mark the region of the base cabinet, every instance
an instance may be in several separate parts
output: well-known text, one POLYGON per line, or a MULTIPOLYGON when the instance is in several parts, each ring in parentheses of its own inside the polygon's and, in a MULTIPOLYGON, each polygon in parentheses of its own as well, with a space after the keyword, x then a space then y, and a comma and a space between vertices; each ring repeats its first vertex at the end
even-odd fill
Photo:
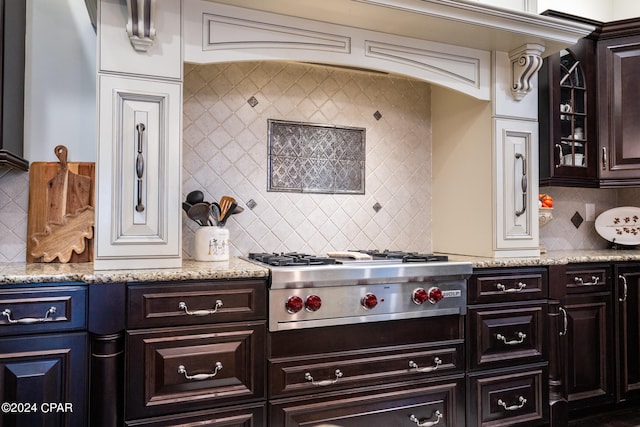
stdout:
POLYGON ((382 426, 410 426, 415 425, 456 427, 465 425, 465 416, 463 410, 464 392, 464 379, 462 374, 432 383, 414 382, 394 387, 381 387, 360 389, 354 392, 335 392, 319 397, 303 397, 272 401, 269 406, 270 418, 270 426, 304 427, 318 427, 336 424, 342 427, 382 426))
POLYGON ((616 347, 617 351, 616 364, 616 373, 618 380, 617 400, 622 401, 640 398, 640 347, 637 343, 640 343, 640 262, 623 265, 615 265, 614 270, 614 276, 616 280, 615 300, 617 305, 617 310, 615 318, 616 328, 616 347))
POLYGON ((88 341, 86 329, 86 287, 78 285, 52 284, 42 284, 37 287, 8 286, 0 291, 0 378, 0 401, 3 405, 0 417, 0 426, 24 427, 45 426, 86 427, 88 409, 88 341))

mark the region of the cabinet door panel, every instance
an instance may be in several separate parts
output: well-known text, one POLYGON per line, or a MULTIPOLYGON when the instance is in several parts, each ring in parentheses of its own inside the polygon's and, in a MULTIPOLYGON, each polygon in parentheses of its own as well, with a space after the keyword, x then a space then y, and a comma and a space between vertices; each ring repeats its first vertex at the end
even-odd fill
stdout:
POLYGON ((640 396, 640 349, 640 302, 640 263, 631 265, 618 267, 615 272, 617 291, 614 299, 618 305, 619 314, 617 318, 617 330, 619 345, 617 362, 618 360, 619 399, 628 399, 640 396))
POLYGON ((546 306, 539 304, 503 307, 489 306, 469 310, 469 330, 467 336, 468 349, 474 357, 469 360, 471 369, 510 365, 517 362, 521 363, 529 361, 542 360, 544 352, 544 324, 546 313, 546 306))
POLYGON ((611 331, 612 314, 611 305, 611 293, 596 293, 589 295, 578 295, 567 297, 563 306, 567 314, 568 324, 566 338, 566 347, 563 352, 568 359, 565 364, 566 373, 567 397, 572 409, 610 402, 613 398, 612 348, 613 342, 611 331))
POLYGON ((640 44, 636 36, 599 42, 598 49, 598 57, 600 77, 599 104, 600 126, 600 142, 603 151, 600 166, 602 179, 640 179, 640 146, 637 139, 640 134, 640 123, 637 119, 640 114, 640 98, 637 91, 637 77, 640 73, 640 44))
POLYGON ((0 425, 24 427, 41 426, 60 426, 83 427, 87 425, 86 401, 87 389, 87 340, 86 333, 59 334, 39 335, 27 337, 0 339, 0 402, 28 403, 31 411, 22 413, 2 412, 0 425), (58 407, 50 403, 62 404, 62 410, 58 413, 58 407), (54 412, 48 412, 54 407, 54 412))
POLYGON ((261 398, 265 393, 265 363, 264 359, 266 326, 264 322, 250 322, 242 324, 228 324, 205 327, 168 328, 160 330, 142 330, 127 333, 127 370, 126 375, 127 419, 132 419, 183 411, 185 403, 193 410, 232 403, 240 399, 261 398))
POLYGON ((206 324, 239 321, 256 320, 266 318, 266 283, 262 281, 229 281, 221 282, 178 283, 175 287, 168 283, 148 285, 131 286, 128 291, 128 328, 136 328, 206 324), (197 311, 204 311, 210 313, 197 315, 197 311))
POLYGON ((466 427, 487 426, 511 426, 521 423, 528 426, 544 424, 548 417, 547 394, 546 380, 548 371, 545 365, 535 365, 521 368, 505 370, 498 372, 492 371, 478 375, 470 375, 468 379, 468 407, 475 409, 467 412, 471 415, 467 420, 466 427))
POLYGON ((380 350, 369 349, 364 351, 344 353, 338 355, 275 359, 269 361, 269 370, 270 374, 269 391, 271 397, 336 390, 376 384, 383 384, 396 381, 414 380, 432 378, 453 373, 462 370, 464 365, 462 342, 456 345, 408 347, 380 350))
POLYGON ((181 197, 179 185, 181 149, 181 129, 180 112, 182 100, 181 85, 177 83, 147 81, 121 77, 99 76, 99 113, 102 122, 114 125, 101 127, 99 134, 99 166, 97 170, 96 243, 95 265, 97 269, 130 268, 163 268, 181 266, 181 197))
POLYGON ((499 254, 501 250, 509 251, 511 257, 519 253, 523 255, 539 255, 538 240, 537 198, 538 178, 538 132, 537 123, 518 120, 498 119, 494 120, 496 185, 495 191, 496 209, 496 225, 495 248, 499 254))
POLYGON ((126 426, 131 427, 137 426, 144 427, 178 427, 195 426, 222 427, 261 427, 266 426, 266 403, 258 403, 258 404, 229 407, 213 410, 182 413, 174 416, 170 416, 132 421, 124 423, 126 426))
POLYGON ((360 389, 356 392, 326 394, 321 398, 275 400, 270 402, 270 426, 302 427, 320 427, 329 425, 333 427, 390 426, 414 426, 419 423, 449 426, 464 426, 463 399, 463 381, 461 377, 437 384, 408 383, 401 387, 360 389))
POLYGON ((0 335, 14 335, 30 333, 81 329, 86 327, 86 309, 87 289, 83 286, 67 286, 63 287, 47 287, 6 289, 0 293, 0 311, 3 315, 0 319, 0 335))

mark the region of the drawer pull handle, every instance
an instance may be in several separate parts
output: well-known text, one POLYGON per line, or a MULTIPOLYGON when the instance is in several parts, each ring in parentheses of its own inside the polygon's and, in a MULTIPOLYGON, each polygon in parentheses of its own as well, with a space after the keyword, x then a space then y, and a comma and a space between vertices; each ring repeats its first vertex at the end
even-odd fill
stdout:
POLYGON ((526 338, 526 334, 522 332, 518 332, 516 335, 517 339, 515 340, 508 341, 506 337, 501 334, 496 334, 496 339, 503 342, 504 344, 509 345, 517 345, 523 343, 524 339, 526 338))
POLYGON ((57 310, 56 307, 52 306, 45 313, 44 317, 40 318, 33 318, 11 319, 11 309, 6 309, 2 311, 2 316, 6 317, 8 323, 13 324, 29 324, 42 323, 48 321, 53 320, 57 310))
POLYGON ((527 401, 527 399, 522 396, 519 396, 518 400, 519 404, 516 404, 511 406, 507 406, 506 402, 505 402, 501 399, 500 398, 497 402, 498 405, 503 407, 506 411, 514 411, 523 408, 527 401))
POLYGON ((623 284, 623 296, 619 298, 620 303, 621 302, 625 302, 627 300, 628 294, 628 286, 626 278, 624 275, 619 275, 618 278, 622 280, 623 284))
POLYGON ((420 420, 415 416, 413 414, 409 416, 410 421, 414 422, 418 427, 431 427, 439 423, 443 416, 441 412, 438 410, 436 410, 433 416, 436 418, 435 421, 430 421, 420 422, 420 420))
POLYGON ((220 300, 216 300, 215 308, 208 310, 201 310, 189 311, 186 302, 179 302, 178 308, 184 311, 186 315, 195 316, 205 316, 209 315, 214 314, 223 306, 223 302, 220 300))
POLYGON ((524 289, 526 288, 526 284, 522 282, 518 282, 517 288, 513 288, 507 289, 503 284, 499 283, 496 284, 496 288, 501 292, 508 293, 520 292, 524 289))
POLYGON ((600 277, 596 276, 592 276, 591 278, 592 282, 587 282, 585 283, 583 279, 580 277, 574 277, 574 281, 576 285, 585 286, 594 286, 599 285, 599 281, 600 277))
POLYGON ((440 365, 442 364, 442 360, 440 358, 436 357, 433 360, 434 366, 430 366, 422 368, 421 368, 413 361, 409 361, 409 366, 410 368, 416 370, 414 371, 426 373, 431 372, 437 370, 440 365))
POLYGON ((559 334, 560 336, 564 336, 567 334, 568 330, 568 317, 567 312, 563 307, 559 307, 559 311, 563 314, 563 329, 559 334))
POLYGON ((317 386, 328 386, 334 384, 338 381, 339 378, 343 377, 343 373, 338 369, 336 369, 335 372, 335 379, 329 380, 314 381, 312 375, 308 372, 305 373, 304 377, 306 381, 310 381, 312 385, 317 386))
POLYGON ((222 363, 218 361, 215 364, 215 369, 213 373, 207 374, 200 374, 190 375, 188 374, 184 365, 178 365, 178 374, 184 375, 185 379, 192 380, 200 381, 209 379, 214 377, 221 371, 223 367, 222 363))

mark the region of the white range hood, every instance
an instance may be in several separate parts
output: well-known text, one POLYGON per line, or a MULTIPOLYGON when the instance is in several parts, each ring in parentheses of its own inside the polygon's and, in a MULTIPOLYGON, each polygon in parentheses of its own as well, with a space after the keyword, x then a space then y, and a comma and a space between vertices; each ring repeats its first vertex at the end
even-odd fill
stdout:
POLYGON ((206 63, 264 60, 313 62, 377 70, 409 76, 434 84, 432 104, 434 118, 444 118, 433 125, 433 164, 446 166, 433 168, 434 197, 440 197, 432 212, 434 250, 496 257, 538 255, 537 185, 537 114, 536 73, 544 57, 571 45, 594 30, 589 26, 547 17, 454 0, 181 0, 146 0, 130 1, 98 0, 98 40, 99 122, 96 268, 163 268, 181 264, 181 135, 183 62, 206 63), (140 178, 131 173, 140 145, 145 155, 145 170, 140 178), (463 95, 458 105, 451 105, 450 89, 463 95), (468 115, 463 123, 450 118, 461 111, 468 115), (135 211, 136 201, 146 204, 143 212, 135 211), (475 169, 479 176, 460 179, 475 169), (135 131, 144 123, 144 134, 135 131))

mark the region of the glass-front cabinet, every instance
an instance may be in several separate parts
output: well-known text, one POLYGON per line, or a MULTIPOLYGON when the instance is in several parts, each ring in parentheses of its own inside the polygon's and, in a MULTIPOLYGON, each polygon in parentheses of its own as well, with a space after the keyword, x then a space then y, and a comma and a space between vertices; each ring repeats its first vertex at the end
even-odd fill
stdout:
POLYGON ((595 63, 596 41, 586 37, 575 45, 563 50, 559 53, 546 58, 539 73, 539 113, 540 135, 540 185, 548 185, 591 187, 598 186, 597 154, 598 150, 595 96, 596 92, 595 63))

